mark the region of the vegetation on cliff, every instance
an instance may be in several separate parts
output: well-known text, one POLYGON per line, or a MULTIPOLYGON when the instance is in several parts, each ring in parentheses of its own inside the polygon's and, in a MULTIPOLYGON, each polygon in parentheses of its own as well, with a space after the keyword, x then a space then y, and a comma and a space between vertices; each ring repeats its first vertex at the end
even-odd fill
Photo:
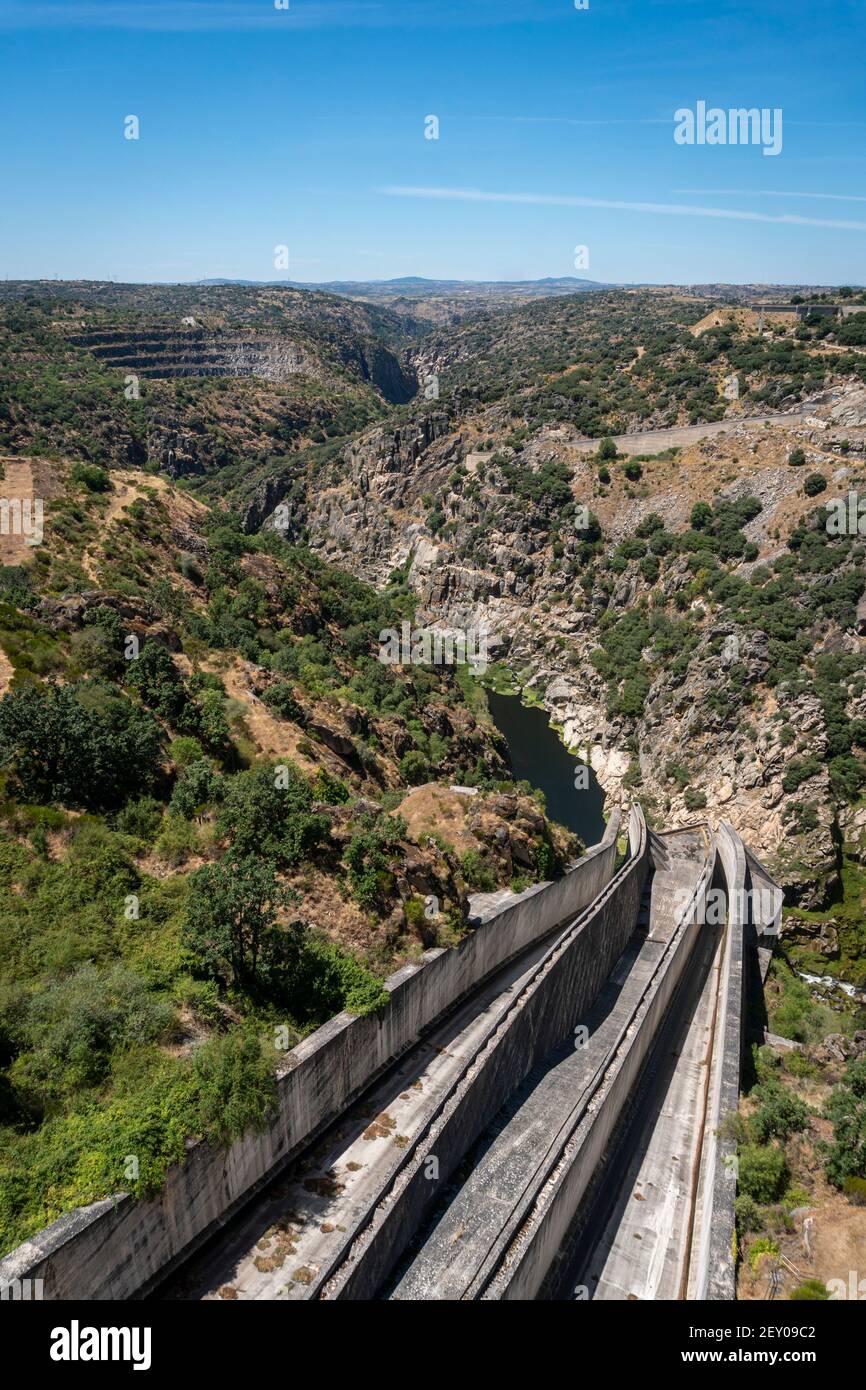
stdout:
POLYGON ((294 1042, 342 1009, 365 1014, 383 1005, 383 976, 430 945, 452 945, 466 929, 467 893, 480 883, 501 887, 514 877, 517 853, 525 883, 557 871, 577 848, 571 838, 549 826, 533 798, 509 782, 494 730, 471 711, 453 669, 385 666, 378 659, 378 633, 414 610, 404 585, 378 593, 276 535, 245 537, 236 523, 147 475, 41 463, 48 496, 45 543, 0 570, 0 881, 0 1246, 8 1248, 67 1209, 120 1190, 146 1193, 199 1134, 222 1142, 263 1121, 274 1098, 274 1071, 294 1042), (441 833, 435 804, 401 815, 414 771, 475 787, 473 828, 452 845, 441 833))

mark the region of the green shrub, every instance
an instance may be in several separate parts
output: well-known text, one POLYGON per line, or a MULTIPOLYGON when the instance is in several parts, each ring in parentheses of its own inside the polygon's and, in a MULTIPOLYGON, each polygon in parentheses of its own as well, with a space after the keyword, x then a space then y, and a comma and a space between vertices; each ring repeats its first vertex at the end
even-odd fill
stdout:
POLYGON ((781 1066, 781 1056, 769 1045, 759 1045, 752 1043, 752 1059, 755 1075, 759 1083, 776 1078, 781 1066))
POLYGON ((866 1206, 866 1178, 862 1177, 849 1175, 843 1180, 842 1189, 845 1195, 855 1206, 866 1206))
POLYGON ((358 1016, 367 1016, 380 1010, 387 1005, 390 997, 383 985, 365 966, 335 943, 308 934, 304 941, 296 972, 291 1001, 295 1018, 319 1025, 343 1010, 358 1016))
POLYGON ((735 1198, 735 1213, 737 1229, 741 1236, 761 1229, 763 1223, 759 1206, 752 1197, 742 1193, 735 1198))
POLYGON ((492 892, 496 886, 496 880, 480 851, 474 848, 468 850, 461 856, 460 863, 461 871, 468 887, 473 890, 481 892, 492 892))
POLYGON ((753 1145, 743 1146, 739 1155, 738 1183, 740 1190, 762 1206, 772 1203, 781 1197, 789 1181, 789 1171, 784 1152, 776 1147, 753 1145))
POLYGON ((196 825, 191 821, 170 813, 163 821, 161 830, 154 843, 154 853, 172 867, 176 868, 183 864, 201 848, 196 825))
POLYGON ((108 473, 103 469, 95 465, 76 462, 71 469, 70 477, 73 484, 82 485, 90 492, 104 492, 110 490, 112 486, 108 473))
POLYGON ((837 1187, 843 1187, 846 1178, 866 1178, 866 1059, 862 1058, 849 1063, 839 1085, 833 1091, 826 1105, 826 1115, 833 1125, 833 1141, 823 1149, 827 1179, 837 1187))
POLYGON ((129 803, 115 815, 114 824, 118 832, 138 838, 149 844, 154 839, 161 825, 163 816, 163 804, 154 798, 148 797, 129 803))
POLYGON ((274 1071, 274 1057, 265 1054, 260 1040, 251 1029, 245 1028, 214 1038, 195 1052, 194 1065, 198 1091, 198 1121, 202 1133, 214 1143, 225 1145, 248 1130, 261 1131, 276 1104, 276 1083, 274 1071))
POLYGON ((312 787, 313 795, 316 800, 322 801, 329 805, 346 804, 351 798, 351 792, 349 787, 338 777, 332 774, 326 768, 320 768, 313 780, 312 787))
POLYGON ((815 1278, 805 1280, 790 1293, 790 1301, 825 1301, 830 1299, 829 1291, 822 1281, 815 1278))
POLYGON ((787 1087, 776 1080, 769 1080, 752 1089, 752 1098, 759 1103, 749 1122, 750 1130, 757 1144, 765 1144, 772 1138, 784 1140, 807 1127, 810 1113, 809 1107, 787 1087))
POLYGON ((778 1244, 769 1236, 759 1236, 751 1245, 749 1249, 749 1265, 755 1271, 758 1267, 761 1256, 768 1254, 777 1258, 780 1252, 778 1244))
POLYGON ((107 1075, 115 1048, 134 1048, 167 1035, 175 1018, 171 1006, 153 995, 144 979, 118 963, 102 970, 89 962, 78 967, 70 976, 54 981, 35 993, 27 1003, 17 1030, 18 1055, 9 1072, 14 1086, 23 1086, 30 1095, 46 1106, 59 1097, 100 1083, 107 1075))

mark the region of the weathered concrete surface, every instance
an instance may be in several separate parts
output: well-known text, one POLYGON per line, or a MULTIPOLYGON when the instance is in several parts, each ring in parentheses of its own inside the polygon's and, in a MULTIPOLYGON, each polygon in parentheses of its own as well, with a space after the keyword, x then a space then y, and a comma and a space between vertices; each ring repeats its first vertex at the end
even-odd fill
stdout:
MULTIPOLYGON (((705 927, 697 937, 680 990, 673 1000, 630 1108, 634 1111, 629 1133, 635 1137, 623 1145, 625 1166, 617 1180, 619 1189, 616 1203, 577 1282, 580 1290, 572 1295, 597 1300, 671 1300, 683 1297, 691 1261, 697 1176, 702 1150, 707 1069, 713 1045, 714 1012, 718 993, 721 933, 705 927)), ((605 1183, 614 1183, 614 1172, 607 1170, 605 1183)))
POLYGON ((744 844, 729 822, 721 821, 716 835, 728 909, 719 986, 716 1043, 713 1052, 710 1091, 704 1130, 704 1155, 697 1202, 696 1254, 690 1274, 688 1298, 733 1300, 736 1286, 736 1263, 734 1254, 736 1177, 734 1164, 736 1142, 725 1129, 726 1118, 738 1111, 744 1024, 744 994, 747 911, 746 891, 750 884, 744 844))
POLYGON ((223 1151, 202 1142, 191 1145, 185 1162, 172 1168, 157 1199, 139 1203, 123 1193, 64 1216, 0 1261, 0 1281, 41 1277, 46 1298, 124 1299, 143 1294, 215 1231, 273 1175, 341 1113, 426 1030, 503 965, 575 915, 609 883, 615 862, 619 816, 613 815, 602 843, 586 852, 570 873, 550 884, 535 886, 466 937, 456 949, 429 951, 419 964, 403 968, 385 983, 391 999, 381 1014, 367 1019, 341 1013, 291 1051, 278 1078, 278 1109, 262 1134, 248 1134, 223 1151))
POLYGON ((746 864, 750 911, 745 945, 748 951, 756 947, 761 981, 765 981, 776 940, 779 934, 784 895, 761 862, 748 846, 744 846, 746 864))
POLYGON ((230 1234, 192 1261, 163 1296, 218 1298, 220 1286, 230 1285, 239 1299, 285 1299, 314 1297, 399 1171, 408 1153, 444 1100, 550 948, 544 943, 534 946, 498 973, 411 1050, 320 1140, 313 1151, 260 1198, 250 1203, 230 1234))
MULTIPOLYGON (((391 1297, 399 1299, 464 1299, 484 1296, 542 1189, 556 1169, 568 1140, 588 1112, 600 1080, 634 1022, 639 1005, 655 980, 685 902, 697 888, 710 849, 702 832, 685 833, 669 839, 653 837, 653 858, 657 866, 651 885, 649 933, 636 929, 584 1024, 587 1038, 576 1048, 573 1039, 538 1066, 490 1127, 489 1146, 396 1285, 391 1297)), ((659 1233, 667 1249, 667 1230, 659 1233)))
POLYGON ((542 1057, 570 1035, 594 1002, 633 931, 648 865, 648 839, 642 813, 636 808, 631 814, 629 839, 633 855, 603 892, 555 942, 530 982, 524 987, 453 1092, 359 1238, 349 1248, 342 1266, 322 1290, 323 1298, 373 1298, 437 1196, 435 1183, 430 1181, 430 1160, 435 1160, 438 1182, 446 1181, 469 1148, 514 1089, 542 1057))
POLYGON ((692 955, 716 856, 708 830, 699 829, 706 838, 704 856, 697 872, 691 901, 684 906, 676 894, 688 881, 698 849, 694 832, 676 832, 686 850, 680 863, 671 845, 675 837, 653 837, 654 850, 659 850, 658 840, 667 840, 666 851, 655 856, 664 873, 666 862, 671 871, 660 886, 660 914, 651 912, 648 941, 662 949, 650 982, 627 981, 631 1018, 611 1057, 602 1061, 591 1098, 562 1146, 557 1163, 534 1196, 531 1205, 481 1296, 487 1299, 519 1300, 536 1297, 568 1234, 583 1197, 609 1146, 614 1132, 630 1096, 634 1093, 647 1057, 692 955))

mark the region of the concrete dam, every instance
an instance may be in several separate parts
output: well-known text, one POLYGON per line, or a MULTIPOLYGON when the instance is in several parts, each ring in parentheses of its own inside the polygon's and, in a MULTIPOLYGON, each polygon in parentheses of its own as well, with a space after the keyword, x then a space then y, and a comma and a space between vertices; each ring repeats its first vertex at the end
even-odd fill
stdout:
POLYGON ((42 1278, 46 1299, 445 1300, 733 1299, 735 1293, 734 1208, 737 1175, 724 1119, 738 1107, 746 977, 768 959, 781 911, 781 893, 729 824, 699 824, 664 833, 652 831, 634 806, 623 845, 617 812, 603 837, 562 878, 521 893, 479 898, 473 928, 455 949, 431 951, 386 981, 390 1002, 376 1017, 338 1016, 288 1054, 278 1080, 278 1107, 263 1133, 249 1134, 226 1150, 195 1143, 154 1200, 138 1203, 123 1194, 66 1215, 0 1262, 0 1279, 42 1278))

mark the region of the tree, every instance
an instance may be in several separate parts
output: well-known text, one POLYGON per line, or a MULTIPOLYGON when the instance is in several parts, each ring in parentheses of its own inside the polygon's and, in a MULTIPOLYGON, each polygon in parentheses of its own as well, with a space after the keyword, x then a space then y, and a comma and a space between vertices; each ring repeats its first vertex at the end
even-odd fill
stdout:
POLYGON ((292 901, 292 895, 278 884, 273 869, 254 856, 230 852, 217 864, 203 866, 190 876, 183 940, 204 973, 226 986, 237 983, 267 994, 285 985, 299 956, 302 928, 299 922, 289 928, 277 927, 277 909, 292 901))
POLYGON ((12 771, 11 790, 21 800, 97 810, 114 809, 152 789, 160 771, 160 729, 153 717, 99 682, 79 682, 64 686, 35 686, 7 693, 0 703, 0 755, 12 771))
MULTIPOLYGON (((168 651, 159 642, 147 641, 136 659, 130 662, 127 680, 128 685, 138 693, 143 702, 174 727, 179 727, 184 721, 184 713, 192 703, 187 694, 182 680, 168 651)), ((197 723, 194 719, 189 727, 194 729, 197 723)))
POLYGON ((235 851, 241 855, 256 854, 287 865, 306 857, 327 835, 330 823, 325 815, 311 813, 312 792, 306 780, 294 764, 288 762, 271 768, 262 768, 238 774, 227 781, 224 805, 217 822, 217 830, 231 838, 235 851))
POLYGON ((807 496, 811 497, 816 496, 825 491, 827 487, 827 482, 823 475, 819 473, 812 473, 806 479, 804 483, 804 491, 807 496))
POLYGON ((188 766, 177 781, 171 798, 170 811, 188 820, 192 820, 210 803, 222 800, 224 792, 224 781, 213 769, 207 760, 199 759, 188 766))
POLYGON ((407 785, 421 785, 429 780, 431 771, 429 762, 425 755, 418 750, 411 750, 402 757, 400 764, 400 773, 403 780, 407 785))
POLYGON ((789 1172, 784 1152, 780 1149, 772 1146, 748 1145, 742 1148, 739 1155, 739 1172, 738 1181, 740 1190, 760 1204, 764 1205, 774 1202, 780 1198, 788 1184, 789 1172))
POLYGON ((71 472, 71 481, 75 484, 82 484, 88 491, 97 492, 104 492, 112 489, 112 485, 108 473, 98 466, 78 462, 73 465, 71 472))
POLYGON ((806 461, 806 454, 802 447, 797 447, 790 452, 788 459, 788 465, 795 467, 799 467, 805 465, 806 461))
POLYGON ((597 454, 598 460, 603 462, 612 460, 617 458, 618 454, 617 448, 613 439, 609 436, 602 439, 597 454))
POLYGON ((122 625, 116 612, 107 605, 89 609, 85 614, 83 630, 73 634, 72 643, 75 653, 76 663, 83 669, 95 675, 110 678, 118 678, 125 667, 123 655, 124 637, 122 625))
POLYGON ((296 722, 302 718, 302 710, 294 695, 293 687, 288 682, 279 682, 263 692, 261 699, 266 705, 284 719, 296 722))
POLYGON ((365 909, 374 909, 394 884, 389 865, 402 837, 406 832, 405 822, 399 817, 382 816, 374 820, 369 817, 362 817, 360 830, 353 836, 345 850, 344 857, 348 870, 351 887, 358 902, 365 909))
POLYGON ((690 524, 693 529, 697 531, 706 530, 710 527, 713 521, 713 510, 706 502, 700 501, 694 504, 690 516, 690 524))

